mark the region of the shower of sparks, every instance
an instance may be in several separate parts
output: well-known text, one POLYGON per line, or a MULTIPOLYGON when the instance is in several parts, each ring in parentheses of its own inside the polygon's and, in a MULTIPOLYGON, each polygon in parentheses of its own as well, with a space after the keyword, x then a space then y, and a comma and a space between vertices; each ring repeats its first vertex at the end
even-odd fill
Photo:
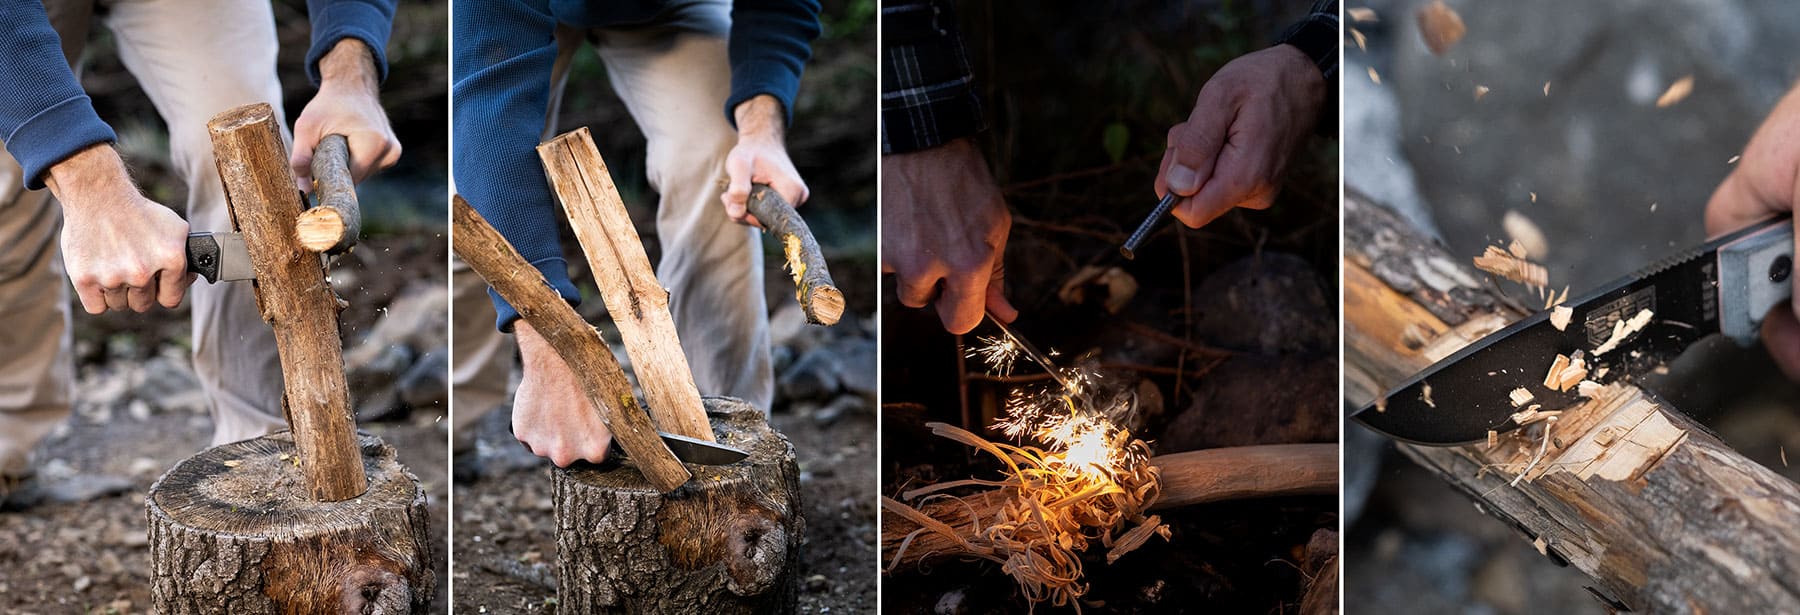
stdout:
POLYGON ((997 337, 983 336, 977 337, 979 344, 971 347, 966 351, 969 358, 979 359, 987 365, 990 372, 1002 376, 1010 376, 1022 348, 1009 337, 1003 335, 997 337))

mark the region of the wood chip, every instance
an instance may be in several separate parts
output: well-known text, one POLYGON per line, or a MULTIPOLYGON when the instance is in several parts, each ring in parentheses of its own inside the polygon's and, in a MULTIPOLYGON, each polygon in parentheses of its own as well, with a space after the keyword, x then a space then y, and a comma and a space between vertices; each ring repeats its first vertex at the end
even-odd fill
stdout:
POLYGON ((1565 331, 1572 318, 1573 310, 1566 306, 1559 305, 1552 308, 1549 320, 1553 327, 1560 331, 1565 331))
POLYGON ((1479 101, 1487 95, 1491 91, 1489 87, 1481 85, 1477 85, 1474 89, 1474 100, 1479 101))
POLYGON ((1487 449, 1491 450, 1497 447, 1498 443, 1498 433, 1494 430, 1488 430, 1487 435, 1487 449))
POLYGON ((1428 407, 1437 408, 1432 398, 1432 387, 1427 381, 1422 387, 1421 399, 1428 407))
POLYGON ((1543 381, 1545 387, 1553 389, 1559 389, 1560 380, 1559 376, 1563 369, 1569 365, 1569 357, 1559 353, 1555 358, 1550 368, 1543 381))
MULTIPOLYGON (((1520 243, 1531 257, 1543 258, 1548 255, 1549 248, 1547 239, 1541 228, 1525 215, 1515 210, 1508 210, 1503 216, 1502 225, 1504 231, 1509 238, 1520 243)), ((1537 201, 1534 196, 1533 202, 1537 201)))
POLYGON ((1547 556, 1547 541, 1540 535, 1533 543, 1533 545, 1540 554, 1547 556))
POLYGON ((1576 388, 1577 394, 1582 397, 1591 399, 1599 396, 1605 386, 1590 380, 1584 380, 1577 383, 1576 388))
POLYGON ((1558 355, 1544 381, 1546 387, 1562 392, 1566 392, 1575 387, 1588 376, 1588 371, 1585 360, 1580 350, 1569 356, 1558 355))
POLYGON ((1737 163, 1741 159, 1741 155, 1735 155, 1729 159, 1727 163, 1729 165, 1733 165, 1737 163))
POLYGON ((1377 85, 1382 83, 1379 73, 1372 67, 1367 67, 1367 73, 1371 81, 1377 85))
POLYGON ((1672 84, 1668 88, 1655 102, 1657 108, 1666 108, 1682 101, 1692 92, 1694 84, 1694 78, 1691 74, 1681 78, 1672 84))
POLYGON ((1523 387, 1518 387, 1511 391, 1509 395, 1513 407, 1520 407, 1534 400, 1534 395, 1527 389, 1523 387))
POLYGON ((1550 93, 1551 83, 1550 81, 1546 81, 1543 87, 1543 95, 1547 97, 1550 93))
POLYGON ((1781 462, 1784 468, 1789 466, 1785 453, 1785 446, 1779 446, 1778 450, 1781 462))
POLYGON ((1375 23, 1379 21, 1377 14, 1373 9, 1365 7, 1354 7, 1346 10, 1346 14, 1350 17, 1353 22, 1364 23, 1375 23))
POLYGON ((1593 355, 1598 356, 1614 349, 1631 335, 1643 329, 1651 321, 1653 314, 1650 309, 1641 310, 1638 314, 1627 320, 1617 321, 1609 338, 1593 351, 1593 355))
POLYGON ((1547 270, 1541 265, 1514 256, 1495 246, 1488 246, 1484 254, 1473 259, 1474 266, 1483 271, 1536 288, 1541 288, 1547 284, 1547 270))
POLYGON ((1349 31, 1352 38, 1359 50, 1366 52, 1366 36, 1356 28, 1350 28, 1349 31))
POLYGON ((1466 33, 1466 27, 1459 15, 1441 0, 1435 0, 1417 10, 1416 15, 1421 34, 1427 46, 1434 55, 1442 55, 1457 44, 1466 33))

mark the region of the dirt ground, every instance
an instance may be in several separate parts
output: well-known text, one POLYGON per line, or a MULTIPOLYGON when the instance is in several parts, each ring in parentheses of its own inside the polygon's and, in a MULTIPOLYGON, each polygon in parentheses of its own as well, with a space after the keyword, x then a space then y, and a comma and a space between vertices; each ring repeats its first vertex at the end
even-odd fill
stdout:
MULTIPOLYGON (((0 604, 7 613, 143 613, 148 609, 150 565, 143 505, 147 488, 167 468, 206 446, 212 425, 188 358, 186 312, 86 317, 76 308, 78 378, 74 413, 35 451, 36 489, 46 501, 22 510, 0 510, 0 604)), ((348 347, 381 316, 381 308, 406 282, 435 279, 442 289, 445 250, 419 237, 391 237, 366 240, 357 251, 386 256, 340 262, 341 271, 355 274, 363 283, 339 293, 356 307, 343 313, 348 347)), ((443 406, 412 409, 393 422, 367 423, 358 426, 391 444, 427 491, 434 532, 441 536, 447 526, 447 422, 443 406)), ((440 611, 445 603, 446 551, 441 543, 435 547, 433 564, 439 581, 432 605, 440 611)))

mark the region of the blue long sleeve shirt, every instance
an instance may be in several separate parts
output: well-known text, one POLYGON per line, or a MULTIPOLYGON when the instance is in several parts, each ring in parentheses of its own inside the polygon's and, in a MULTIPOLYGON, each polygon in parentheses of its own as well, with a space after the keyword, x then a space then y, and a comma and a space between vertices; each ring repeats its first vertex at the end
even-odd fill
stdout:
MULTIPOLYGON (((71 70, 41 0, 0 0, 0 139, 22 167, 27 188, 43 189, 43 174, 52 165, 93 144, 116 141, 116 134, 99 116, 71 70)), ((306 58, 308 75, 316 85, 319 79, 317 61, 339 40, 356 37, 370 47, 382 78, 386 75, 385 49, 398 0, 308 0, 312 26, 312 45, 306 58)))
MULTIPOLYGON (((587 28, 622 27, 656 22, 674 4, 667 0, 456 0, 454 5, 453 108, 453 170, 458 192, 530 262, 565 300, 576 304, 580 297, 568 274, 557 231, 560 217, 535 150, 544 126, 551 86, 550 78, 557 51, 553 33, 558 23, 587 28)), ((790 115, 804 64, 811 56, 811 41, 820 34, 818 0, 737 0, 733 3, 728 48, 731 76, 730 93, 723 112, 734 122, 732 110, 740 103, 763 93, 777 98, 790 115)), ((493 291, 489 291, 498 314, 497 327, 509 332, 519 313, 493 291)))

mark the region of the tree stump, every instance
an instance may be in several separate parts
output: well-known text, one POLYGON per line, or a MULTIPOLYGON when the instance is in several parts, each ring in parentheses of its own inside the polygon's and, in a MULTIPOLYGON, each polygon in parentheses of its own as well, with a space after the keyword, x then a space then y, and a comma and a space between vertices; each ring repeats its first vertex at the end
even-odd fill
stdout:
POLYGON ((574 613, 703 613, 709 615, 792 612, 796 605, 800 547, 805 532, 794 449, 784 437, 771 429, 761 411, 737 399, 709 397, 702 399, 718 442, 750 452, 748 459, 726 466, 691 466, 692 480, 666 495, 647 482, 632 461, 553 470, 555 517, 557 522, 559 609, 574 613))
POLYGON ((368 490, 358 497, 336 502, 317 502, 309 494, 290 432, 212 447, 176 464, 152 486, 146 498, 152 568, 152 612, 165 614, 407 613, 427 605, 436 581, 431 567, 426 498, 417 478, 397 463, 394 450, 372 435, 357 434, 368 490))

